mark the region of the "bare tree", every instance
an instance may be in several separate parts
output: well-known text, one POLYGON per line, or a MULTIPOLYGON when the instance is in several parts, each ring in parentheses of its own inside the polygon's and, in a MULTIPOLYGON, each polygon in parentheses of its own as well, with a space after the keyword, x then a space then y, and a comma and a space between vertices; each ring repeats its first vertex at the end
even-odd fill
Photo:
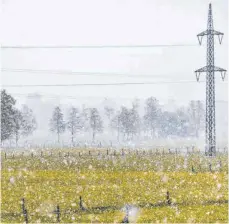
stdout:
POLYGON ((10 139, 14 131, 13 129, 14 123, 13 119, 14 115, 14 106, 16 102, 16 100, 4 90, 1 90, 1 142, 3 142, 5 140, 10 139))
POLYGON ((178 136, 178 132, 179 132, 178 128, 179 124, 178 117, 176 113, 177 112, 162 111, 162 114, 161 112, 160 117, 158 123, 159 127, 158 132, 159 136, 163 138, 167 138, 173 136, 178 136))
POLYGON ((189 104, 189 110, 188 108, 190 119, 190 125, 191 129, 194 133, 196 138, 200 137, 199 136, 200 131, 203 130, 204 126, 204 119, 205 115, 204 113, 205 111, 203 103, 200 101, 191 101, 189 104))
POLYGON ((104 106, 105 114, 110 122, 112 117, 112 116, 114 113, 114 108, 106 106, 105 108, 104 106))
POLYGON ((190 117, 188 115, 187 108, 185 107, 181 107, 176 111, 177 119, 177 123, 178 121, 177 128, 177 135, 180 137, 186 137, 190 135, 190 127, 189 129, 190 123, 190 117))
POLYGON ((114 114, 114 110, 115 112, 114 108, 107 106, 104 107, 106 117, 108 118, 108 122, 107 126, 109 130, 113 135, 112 120, 114 114))
POLYGON ((120 126, 120 130, 123 134, 123 140, 125 139, 129 139, 130 132, 131 128, 131 123, 130 119, 129 112, 128 108, 124 107, 121 107, 121 111, 119 117, 120 126))
POLYGON ((86 132, 90 130, 90 108, 86 108, 84 104, 82 110, 80 117, 81 116, 82 121, 83 125, 82 129, 86 132))
POLYGON ((63 118, 63 113, 61 111, 60 107, 55 107, 53 112, 52 117, 50 121, 50 129, 51 131, 56 133, 58 138, 58 144, 60 141, 60 134, 64 132, 65 130, 65 124, 63 118))
POLYGON ((121 125, 120 118, 121 120, 120 115, 120 111, 116 112, 118 113, 112 118, 114 119, 111 119, 111 125, 110 123, 111 128, 117 131, 117 139, 119 143, 120 132, 121 128, 121 125))
POLYGON ((34 114, 33 116, 33 112, 27 105, 23 105, 21 110, 22 120, 22 135, 25 136, 31 135, 36 129, 37 128, 37 124, 34 114))
POLYGON ((15 109, 15 108, 13 109, 12 120, 12 125, 13 135, 15 138, 16 147, 18 146, 18 142, 21 136, 27 136, 33 133, 33 132, 36 128, 36 121, 34 116, 33 115, 32 110, 27 107, 29 106, 23 105, 21 110, 15 109))
POLYGON ((13 133, 15 138, 16 148, 18 145, 18 141, 20 137, 21 133, 23 118, 21 113, 18 109, 14 109, 13 114, 13 133))
POLYGON ((155 137, 156 130, 159 116, 160 111, 158 102, 156 98, 151 97, 147 99, 145 103, 146 104, 145 109, 144 122, 146 129, 150 131, 151 138, 155 137))
POLYGON ((74 138, 77 132, 79 132, 83 127, 83 122, 82 120, 78 109, 74 107, 71 107, 69 113, 67 125, 67 129, 70 131, 71 135, 71 141, 73 146, 75 146, 75 143, 74 138))
POLYGON ((103 123, 101 119, 101 117, 97 109, 95 108, 91 108, 90 113, 90 124, 92 131, 92 138, 93 142, 94 142, 96 134, 103 131, 103 123))
POLYGON ((121 131, 123 134, 123 138, 127 140, 133 139, 133 137, 137 132, 138 134, 140 122, 140 117, 137 111, 135 106, 133 104, 133 108, 129 109, 125 107, 123 107, 121 108, 121 112, 119 116, 120 126, 121 131))
POLYGON ((141 124, 141 119, 138 111, 139 109, 139 100, 137 99, 133 101, 131 111, 130 109, 130 113, 132 124, 132 138, 133 140, 133 136, 138 134, 139 136, 140 132, 141 124))

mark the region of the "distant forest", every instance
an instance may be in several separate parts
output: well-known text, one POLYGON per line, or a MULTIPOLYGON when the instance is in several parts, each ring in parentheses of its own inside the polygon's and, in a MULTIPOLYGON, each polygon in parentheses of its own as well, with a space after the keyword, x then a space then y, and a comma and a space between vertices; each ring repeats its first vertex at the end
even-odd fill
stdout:
MULTIPOLYGON (((168 111, 161 107, 159 101, 152 96, 145 100, 144 113, 141 117, 139 111, 139 106, 138 101, 133 101, 131 109, 122 105, 118 110, 110 106, 106 106, 103 108, 105 116, 101 116, 101 110, 95 107, 85 107, 81 109, 73 106, 68 109, 67 113, 64 114, 60 106, 55 107, 49 120, 49 131, 56 135, 55 143, 60 143, 63 134, 69 136, 69 144, 74 147, 79 143, 78 136, 89 132, 91 137, 90 141, 95 142, 98 135, 109 132, 116 138, 117 142, 121 142, 133 141, 140 138, 148 139, 185 138, 199 138, 200 134, 204 132, 205 110, 203 102, 199 101, 190 101, 188 106, 184 106, 180 107, 174 111, 168 111)), ((4 90, 1 91, 1 140, 3 144, 7 140, 13 141, 16 147, 20 138, 25 138, 34 134, 39 125, 33 112, 27 105, 22 105, 21 109, 16 109, 16 100, 4 90)))

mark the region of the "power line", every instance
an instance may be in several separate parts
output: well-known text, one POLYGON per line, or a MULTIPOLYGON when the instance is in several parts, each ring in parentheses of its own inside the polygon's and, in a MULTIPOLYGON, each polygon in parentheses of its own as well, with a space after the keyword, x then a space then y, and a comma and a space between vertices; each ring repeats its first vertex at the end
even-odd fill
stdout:
MULTIPOLYGON (((192 80, 183 80, 179 81, 165 81, 151 82, 125 83, 87 83, 69 84, 43 84, 27 85, 21 84, 23 85, 5 85, 1 86, 4 88, 25 87, 67 87, 84 86, 116 86, 133 85, 146 85, 163 84, 185 84, 196 83, 196 81, 192 80)), ((204 81, 199 81, 202 83, 204 83, 204 81)))
POLYGON ((195 44, 154 44, 150 45, 26 45, 7 45, 0 47, 3 49, 71 49, 88 48, 93 49, 98 48, 96 49, 107 48, 146 48, 165 47, 196 47, 199 45, 195 44))
MULTIPOLYGON (((6 68, 2 68, 1 71, 4 72, 23 73, 27 73, 38 74, 42 73, 46 74, 67 75, 88 76, 92 76, 90 75, 97 76, 107 76, 105 77, 114 76, 126 77, 143 78, 148 78, 163 77, 167 76, 171 78, 174 78, 170 75, 172 74, 154 74, 150 75, 142 74, 127 74, 119 73, 101 72, 91 72, 79 71, 61 70, 51 70, 33 69, 16 69, 6 68)), ((183 74, 185 72, 183 72, 179 74, 183 74)), ((177 72, 176 74, 178 74, 177 72)))

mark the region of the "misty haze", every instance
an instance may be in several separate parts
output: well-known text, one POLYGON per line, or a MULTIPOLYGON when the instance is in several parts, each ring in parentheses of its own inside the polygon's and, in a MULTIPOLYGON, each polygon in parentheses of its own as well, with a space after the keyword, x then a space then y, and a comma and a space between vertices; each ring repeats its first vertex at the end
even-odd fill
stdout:
POLYGON ((2 176, 1 221, 5 223, 199 223, 228 223, 228 62, 228 2, 224 0, 137 0, 83 0, 32 0, 2 0, 3 30, 1 53, 1 172, 2 176))

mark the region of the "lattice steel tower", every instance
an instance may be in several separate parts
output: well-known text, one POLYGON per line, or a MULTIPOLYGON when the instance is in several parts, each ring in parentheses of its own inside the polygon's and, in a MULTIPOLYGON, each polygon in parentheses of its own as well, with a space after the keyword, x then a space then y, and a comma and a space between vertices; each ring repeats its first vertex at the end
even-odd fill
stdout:
POLYGON ((214 66, 214 36, 217 35, 219 39, 219 43, 221 44, 222 43, 223 33, 214 30, 213 28, 213 24, 212 7, 210 3, 209 5, 207 30, 197 35, 200 45, 201 45, 203 37, 203 36, 207 36, 207 66, 205 66, 195 71, 196 75, 197 81, 199 81, 200 74, 204 72, 206 73, 206 110, 205 137, 205 154, 209 156, 215 156, 216 152, 216 135, 215 114, 215 77, 214 73, 217 72, 221 72, 221 76, 223 81, 225 79, 226 71, 227 70, 214 66))

